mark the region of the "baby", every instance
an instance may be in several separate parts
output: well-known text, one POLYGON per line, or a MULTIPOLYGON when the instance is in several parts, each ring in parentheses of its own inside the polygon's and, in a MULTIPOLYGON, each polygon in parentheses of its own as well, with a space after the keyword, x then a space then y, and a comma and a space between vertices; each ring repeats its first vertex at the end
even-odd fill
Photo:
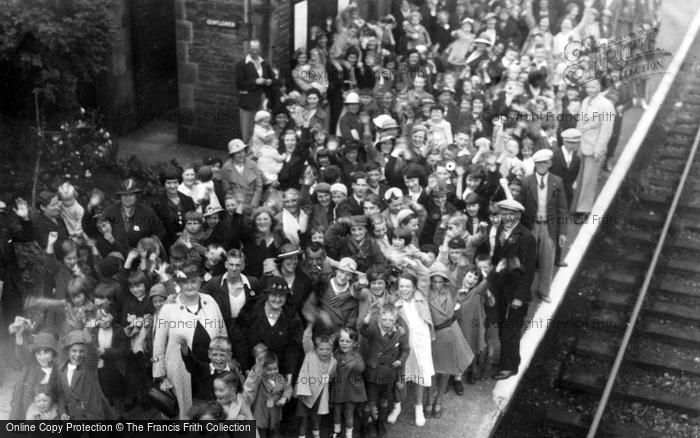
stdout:
POLYGON ((288 155, 279 153, 278 149, 278 141, 274 130, 271 125, 271 117, 269 112, 265 111, 258 111, 255 116, 255 126, 253 136, 251 140, 251 150, 257 159, 259 169, 262 172, 265 184, 273 184, 277 182, 277 177, 288 155))

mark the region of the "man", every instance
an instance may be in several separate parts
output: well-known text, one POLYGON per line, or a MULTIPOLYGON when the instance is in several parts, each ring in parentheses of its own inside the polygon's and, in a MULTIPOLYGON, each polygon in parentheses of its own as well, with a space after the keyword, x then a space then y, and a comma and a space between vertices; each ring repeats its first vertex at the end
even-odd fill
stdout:
POLYGON ((295 246, 299 246, 304 239, 307 233, 309 220, 308 215, 299 206, 299 202, 300 194, 298 190, 294 189, 287 189, 283 195, 283 210, 276 216, 275 221, 281 232, 288 241, 295 246))
POLYGON ((329 256, 336 260, 347 257, 352 258, 361 272, 365 272, 370 266, 385 265, 387 261, 376 242, 368 234, 368 225, 367 218, 363 215, 357 215, 352 217, 342 218, 330 228, 327 234, 328 250, 329 256))
MULTIPOLYGON (((139 241, 145 237, 157 236, 162 242, 167 241, 165 229, 161 221, 151 208, 139 202, 137 195, 142 192, 135 179, 129 178, 122 182, 120 190, 115 193, 120 196, 120 201, 105 209, 103 217, 111 224, 113 239, 126 248, 136 248, 139 241)), ((88 226, 92 229, 86 231, 90 236, 95 236, 99 233, 94 222, 90 221, 88 226)))
POLYGON ((600 93, 601 85, 598 79, 593 79, 585 85, 587 96, 582 102, 581 111, 581 118, 577 124, 577 129, 582 132, 580 153, 581 157, 581 168, 576 181, 576 187, 571 208, 571 212, 583 217, 589 214, 596 198, 598 178, 605 159, 608 143, 612 135, 615 116, 615 108, 612 102, 600 93))
POLYGON ((305 250, 303 259, 301 269, 312 281, 315 286, 320 283, 322 284, 333 275, 333 269, 330 261, 327 257, 325 247, 321 244, 317 242, 312 242, 305 250))
POLYGON ((549 172, 552 162, 553 153, 547 149, 541 149, 532 156, 535 166, 535 173, 524 178, 522 195, 524 200, 525 214, 525 224, 532 232, 537 243, 537 264, 539 268, 539 275, 534 288, 543 302, 550 302, 549 293, 554 270, 556 246, 563 247, 566 242, 567 220, 567 208, 563 184, 561 178, 549 172))
POLYGON ((381 213, 385 220, 388 234, 392 234, 394 229, 399 226, 398 219, 398 214, 404 206, 404 195, 401 190, 395 187, 392 187, 385 192, 384 198, 387 208, 381 213))
POLYGON ((496 380, 503 380, 517 374, 520 362, 519 348, 521 331, 531 297, 530 290, 536 266, 536 242, 529 230, 519 222, 524 211, 523 205, 513 200, 503 200, 498 203, 500 214, 500 223, 492 260, 495 268, 488 277, 495 297, 501 350, 500 370, 492 377, 496 380))
POLYGON ((235 68, 236 87, 239 91, 239 111, 241 134, 243 141, 247 143, 253 132, 255 112, 268 106, 264 102, 272 99, 272 91, 274 74, 269 64, 260 57, 260 43, 257 39, 249 42, 249 51, 244 60, 238 63, 235 68))
POLYGON ((228 147, 229 157, 223 166, 221 171, 224 188, 228 191, 232 190, 242 192, 246 204, 253 208, 258 207, 262 196, 263 182, 262 175, 255 162, 247 158, 246 151, 246 145, 241 139, 234 139, 229 142, 228 147))
POLYGON ((244 348, 240 348, 240 342, 234 342, 241 337, 241 331, 236 324, 236 320, 240 314, 249 313, 256 299, 256 292, 259 288, 257 279, 253 277, 248 277, 242 274, 245 267, 245 257, 242 251, 236 249, 228 250, 225 263, 226 273, 212 278, 202 288, 202 292, 208 294, 215 300, 219 307, 230 338, 234 346, 234 358, 241 363, 247 358, 248 353, 244 348))
POLYGON ((347 202, 351 210, 350 211, 351 215, 359 215, 363 213, 363 202, 368 188, 367 179, 367 174, 363 171, 356 171, 351 176, 351 180, 352 196, 348 197, 346 202, 347 202))
POLYGON ((390 188, 386 183, 382 181, 382 169, 379 163, 375 161, 369 161, 365 166, 366 179, 367 185, 367 193, 373 193, 379 196, 380 199, 383 199, 385 192, 390 188))
POLYGON ((564 187, 564 191, 567 202, 567 208, 571 208, 571 203, 573 199, 574 185, 579 172, 581 161, 578 152, 581 139, 581 132, 574 128, 564 130, 561 134, 563 145, 553 152, 552 163, 550 170, 552 174, 559 176, 562 180, 564 187))

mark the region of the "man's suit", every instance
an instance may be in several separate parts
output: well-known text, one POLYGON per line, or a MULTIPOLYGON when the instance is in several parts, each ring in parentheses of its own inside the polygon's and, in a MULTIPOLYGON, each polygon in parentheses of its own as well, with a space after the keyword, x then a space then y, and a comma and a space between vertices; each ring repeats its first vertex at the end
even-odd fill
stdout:
POLYGON ((537 242, 537 258, 539 274, 535 288, 541 296, 548 296, 553 275, 557 244, 559 235, 566 235, 567 225, 567 206, 562 179, 549 171, 544 177, 545 181, 543 190, 539 186, 542 175, 535 173, 524 178, 522 195, 525 211, 523 224, 531 230, 537 242), (540 201, 544 201, 544 216, 538 217, 538 206, 540 201), (539 200, 539 196, 545 196, 543 200, 539 200))
POLYGON ((509 264, 503 271, 497 273, 495 268, 489 276, 489 283, 495 296, 498 319, 499 337, 501 348, 501 370, 508 370, 517 373, 520 361, 519 346, 521 331, 531 297, 530 290, 536 266, 536 241, 528 229, 522 224, 518 224, 511 232, 507 239, 502 242, 503 225, 499 226, 492 260, 495 267, 504 258, 509 264), (511 306, 514 299, 520 300, 523 304, 516 309, 511 306))
POLYGON ((253 128, 253 119, 255 112, 262 108, 263 96, 266 95, 268 99, 272 99, 272 85, 264 85, 256 84, 256 80, 259 78, 274 80, 274 74, 269 64, 265 61, 261 59, 262 76, 258 74, 254 63, 247 58, 237 63, 235 69, 235 75, 236 87, 239 93, 239 107, 242 138, 244 142, 247 142, 252 134, 253 128))
POLYGON ((552 159, 552 165, 549 171, 553 174, 559 176, 563 182, 564 192, 568 206, 570 207, 573 197, 574 190, 573 185, 578 175, 580 167, 580 157, 576 151, 572 152, 571 162, 567 165, 564 155, 560 147, 554 151, 552 159))

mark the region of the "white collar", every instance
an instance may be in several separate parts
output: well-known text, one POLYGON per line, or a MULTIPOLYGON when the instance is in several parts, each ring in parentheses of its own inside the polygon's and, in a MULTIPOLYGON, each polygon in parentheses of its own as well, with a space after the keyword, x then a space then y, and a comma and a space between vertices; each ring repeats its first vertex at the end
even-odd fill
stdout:
MULTIPOLYGON (((245 63, 251 63, 256 64, 256 61, 252 59, 252 57, 248 54, 245 59, 245 63)), ((258 55, 258 60, 257 62, 261 64, 263 62, 263 58, 259 56, 258 55)))
POLYGON ((71 364, 72 363, 68 363, 67 366, 67 370, 70 371, 75 371, 77 369, 77 365, 71 364))
MULTIPOLYGON (((241 283, 249 288, 251 288, 250 282, 249 281, 245 275, 241 274, 240 276, 241 280, 241 283)), ((220 286, 223 286, 224 282, 226 282, 228 277, 228 275, 224 273, 220 282, 220 286)))
MULTIPOLYGON (((211 362, 209 363, 210 375, 214 375, 217 370, 211 362)), ((225 368, 219 371, 223 372, 226 371, 231 371, 229 364, 226 364, 225 368)))

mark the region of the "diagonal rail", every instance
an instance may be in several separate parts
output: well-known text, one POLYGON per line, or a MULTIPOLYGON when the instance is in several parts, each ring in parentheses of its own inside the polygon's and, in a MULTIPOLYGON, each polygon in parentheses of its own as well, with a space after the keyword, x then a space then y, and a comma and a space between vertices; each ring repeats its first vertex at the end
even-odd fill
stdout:
POLYGON ((636 325, 652 279, 654 274, 677 208, 700 143, 700 129, 696 134, 691 150, 664 224, 660 237, 655 249, 651 262, 647 271, 628 324, 615 359, 613 366, 606 383, 603 393, 599 402, 592 422, 588 431, 587 438, 594 438, 600 425, 603 414, 606 408, 627 349, 636 325))

